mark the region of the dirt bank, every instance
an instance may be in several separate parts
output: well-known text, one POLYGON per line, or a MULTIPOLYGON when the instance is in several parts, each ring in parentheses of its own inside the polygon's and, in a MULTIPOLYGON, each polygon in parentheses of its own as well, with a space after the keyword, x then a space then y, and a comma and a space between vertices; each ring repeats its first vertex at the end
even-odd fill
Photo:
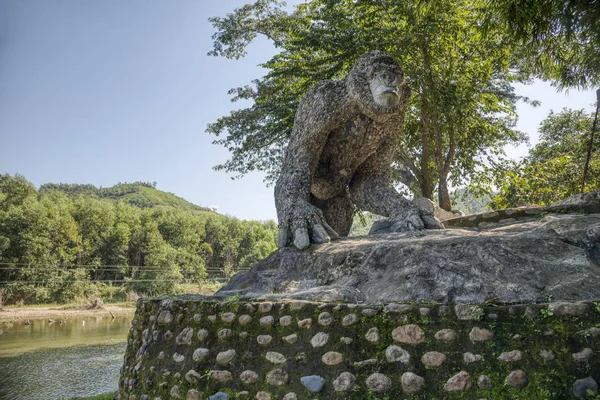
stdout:
POLYGON ((62 320, 82 317, 103 315, 111 313, 116 316, 132 315, 135 311, 135 303, 122 303, 118 304, 108 304, 99 309, 88 309, 78 306, 67 306, 63 305, 59 306, 19 307, 5 307, 0 310, 0 324, 15 321, 20 321, 40 319, 47 319, 62 320))

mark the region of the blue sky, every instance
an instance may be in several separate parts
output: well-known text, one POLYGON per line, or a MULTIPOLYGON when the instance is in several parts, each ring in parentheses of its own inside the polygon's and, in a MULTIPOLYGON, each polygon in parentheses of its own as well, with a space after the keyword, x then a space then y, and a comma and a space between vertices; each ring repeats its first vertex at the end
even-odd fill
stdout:
MULTIPOLYGON (((0 173, 21 174, 38 186, 46 182, 89 183, 99 186, 112 186, 118 182, 157 181, 159 189, 172 192, 196 204, 218 208, 220 212, 246 219, 262 219, 275 218, 272 187, 267 189, 259 172, 233 182, 226 173, 213 171, 211 167, 228 159, 227 150, 211 144, 214 138, 205 133, 206 125, 243 104, 231 104, 226 91, 231 88, 244 85, 264 74, 257 65, 270 57, 275 51, 267 41, 259 40, 250 47, 247 58, 235 61, 206 56, 212 45, 211 35, 215 32, 207 19, 211 16, 224 15, 248 0, 211 1, 205 0, 151 1, 140 0, 0 0, 0 173)), ((559 94, 547 84, 539 82, 532 86, 520 87, 518 92, 543 101, 543 107, 521 106, 519 128, 529 133, 535 143, 537 126, 550 109, 559 110, 565 107, 591 109, 596 95, 591 91, 559 94)), ((526 154, 526 147, 510 151, 514 157, 526 154)))

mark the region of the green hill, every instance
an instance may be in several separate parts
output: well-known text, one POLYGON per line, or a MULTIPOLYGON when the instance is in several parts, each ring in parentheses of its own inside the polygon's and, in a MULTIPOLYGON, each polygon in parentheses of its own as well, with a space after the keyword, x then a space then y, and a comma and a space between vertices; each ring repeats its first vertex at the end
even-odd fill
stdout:
POLYGON ((107 188, 97 187, 90 184, 60 184, 49 183, 42 185, 39 190, 40 193, 54 191, 62 192, 73 198, 80 196, 86 196, 116 201, 124 201, 132 205, 142 208, 148 208, 160 206, 174 207, 180 209, 196 211, 212 211, 211 209, 199 206, 189 202, 174 194, 156 189, 156 183, 140 182, 132 183, 120 183, 114 186, 107 188))

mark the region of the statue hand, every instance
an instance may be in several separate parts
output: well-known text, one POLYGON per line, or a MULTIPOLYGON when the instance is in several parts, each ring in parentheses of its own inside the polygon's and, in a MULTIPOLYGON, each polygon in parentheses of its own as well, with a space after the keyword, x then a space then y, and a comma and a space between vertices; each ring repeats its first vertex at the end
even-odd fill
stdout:
POLYGON ((301 250, 307 247, 312 243, 326 243, 338 238, 339 236, 326 222, 320 209, 308 203, 303 203, 295 206, 290 215, 283 219, 280 223, 278 242, 279 247, 285 247, 291 243, 296 247, 301 250))
POLYGON ((401 232, 425 229, 444 229, 443 223, 436 218, 431 212, 416 206, 403 210, 403 211, 390 219, 394 222, 390 230, 392 232, 401 232))

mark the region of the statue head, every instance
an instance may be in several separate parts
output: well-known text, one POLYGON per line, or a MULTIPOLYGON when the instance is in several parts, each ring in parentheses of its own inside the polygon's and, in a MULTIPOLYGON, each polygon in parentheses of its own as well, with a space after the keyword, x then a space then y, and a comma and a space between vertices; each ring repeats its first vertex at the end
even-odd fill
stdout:
POLYGON ((403 91, 408 90, 405 84, 404 75, 397 62, 388 54, 382 51, 371 51, 359 57, 349 74, 346 81, 347 88, 350 95, 365 111, 380 113, 391 113, 396 111, 400 108, 403 95, 403 91))

